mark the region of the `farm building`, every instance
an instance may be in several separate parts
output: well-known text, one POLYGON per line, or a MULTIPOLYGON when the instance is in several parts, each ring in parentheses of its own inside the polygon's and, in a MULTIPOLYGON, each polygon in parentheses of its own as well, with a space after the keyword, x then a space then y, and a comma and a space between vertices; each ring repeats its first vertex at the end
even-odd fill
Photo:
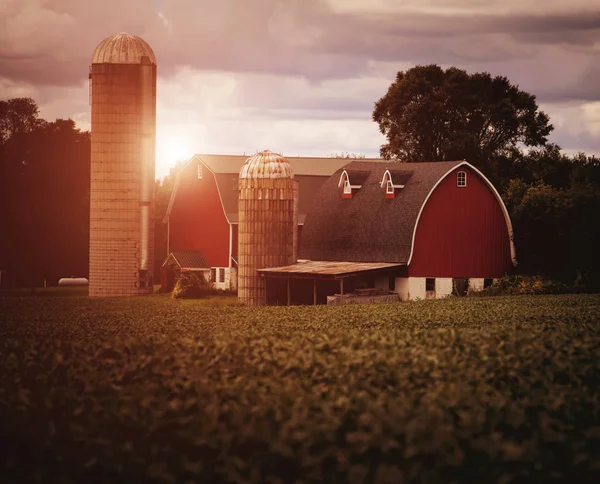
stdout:
MULTIPOLYGON (((206 266, 211 270, 212 278, 216 288, 237 290, 238 240, 238 188, 240 171, 247 156, 209 155, 200 154, 194 156, 178 173, 168 207, 163 221, 168 227, 167 255, 192 251, 199 253, 206 262, 206 266)), ((302 238, 302 228, 310 205, 320 188, 332 174, 348 163, 348 159, 336 158, 287 157, 299 186, 298 217, 298 240, 302 238)), ((170 289, 175 275, 169 271, 178 268, 170 263, 161 267, 161 285, 163 289, 170 289)))
POLYGON ((171 252, 164 262, 161 268, 161 276, 163 273, 165 277, 164 286, 165 290, 171 291, 174 287, 175 281, 182 273, 190 272, 200 277, 206 281, 213 280, 217 280, 217 277, 224 277, 224 274, 217 274, 216 269, 212 269, 200 251, 179 251, 171 252))
POLYGON ((397 293, 402 300, 447 296, 454 292, 463 293, 467 288, 480 289, 509 270, 516 262, 511 222, 505 206, 495 188, 483 174, 467 162, 398 163, 353 161, 335 172, 312 198, 311 207, 304 219, 299 258, 310 261, 285 266, 259 269, 267 286, 266 304, 323 304, 329 298, 361 294, 369 300, 371 289, 380 289, 382 294, 397 293))

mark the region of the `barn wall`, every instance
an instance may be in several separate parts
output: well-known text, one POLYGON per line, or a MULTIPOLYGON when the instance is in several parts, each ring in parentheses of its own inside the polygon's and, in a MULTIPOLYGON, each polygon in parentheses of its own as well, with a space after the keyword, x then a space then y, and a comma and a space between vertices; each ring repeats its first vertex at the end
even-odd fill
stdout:
MULTIPOLYGON (((215 267, 216 273, 216 280, 212 281, 215 288, 216 289, 229 291, 230 290, 234 291, 237 290, 237 269, 233 268, 225 267, 215 267), (219 283, 218 279, 218 274, 221 269, 225 270, 224 271, 224 281, 219 283)), ((210 278, 210 271, 209 276, 210 278)))
POLYGON ((449 296, 452 294, 453 286, 453 282, 452 278, 436 278, 435 285, 436 283, 436 298, 441 298, 449 296))
POLYGON ((229 224, 224 214, 214 174, 204 166, 201 180, 197 176, 197 165, 192 163, 184 168, 185 172, 180 175, 180 182, 170 217, 170 251, 189 250, 200 250, 211 267, 229 267, 229 237, 230 233, 229 224))
POLYGON ((484 278, 473 278, 469 279, 469 285, 468 287, 470 291, 480 291, 484 289, 484 278))
POLYGON ((405 277, 395 278, 395 291, 399 294, 401 301, 405 301, 409 300, 410 296, 409 291, 409 279, 405 277))
POLYGON ((238 224, 236 223, 231 225, 232 229, 232 257, 236 259, 237 261, 238 257, 238 224))
POLYGON ((426 295, 426 279, 417 277, 408 277, 408 299, 412 300, 421 299, 425 299, 426 295))
POLYGON ((509 233, 502 209, 489 186, 476 172, 465 166, 461 166, 448 175, 435 189, 424 207, 418 223, 409 273, 410 277, 449 277, 464 278, 468 277, 489 278, 501 276, 512 267, 511 259, 509 233), (467 187, 457 187, 457 171, 467 171, 467 187))

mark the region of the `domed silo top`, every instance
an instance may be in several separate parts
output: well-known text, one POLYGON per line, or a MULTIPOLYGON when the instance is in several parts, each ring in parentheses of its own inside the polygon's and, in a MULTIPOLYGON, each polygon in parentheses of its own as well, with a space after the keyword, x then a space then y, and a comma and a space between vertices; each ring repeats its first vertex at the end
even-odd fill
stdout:
POLYGON ((126 33, 119 33, 105 39, 99 43, 94 52, 92 58, 92 64, 139 64, 143 63, 143 57, 147 57, 150 63, 156 65, 156 58, 154 52, 147 42, 137 36, 126 33))
POLYGON ((293 179, 294 175, 290 164, 287 159, 277 153, 266 150, 249 157, 244 163, 239 174, 240 179, 262 179, 266 178, 270 179, 285 178, 293 179))

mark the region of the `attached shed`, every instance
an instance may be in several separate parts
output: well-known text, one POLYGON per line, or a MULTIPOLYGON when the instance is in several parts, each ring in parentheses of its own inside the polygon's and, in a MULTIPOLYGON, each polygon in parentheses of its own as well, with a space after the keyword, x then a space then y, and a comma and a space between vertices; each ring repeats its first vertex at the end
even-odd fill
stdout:
POLYGON ((350 262, 308 261, 285 266, 260 269, 256 271, 266 280, 266 304, 288 305, 293 304, 325 304, 329 296, 338 296, 341 301, 352 292, 358 293, 352 302, 362 302, 387 301, 394 300, 389 293, 388 286, 388 281, 404 273, 402 264, 374 262, 366 263, 350 262), (370 288, 381 289, 377 294, 363 292, 362 298, 359 293, 370 288), (375 287, 376 281, 384 279, 386 283, 381 287, 375 287))
POLYGON ((362 163, 358 161, 350 163, 336 173, 320 188, 306 217, 299 258, 315 261, 377 263, 394 263, 405 267, 406 273, 398 276, 390 284, 403 300, 450 295, 466 285, 481 289, 487 280, 500 277, 510 270, 516 262, 511 221, 502 199, 490 181, 477 169, 465 161, 418 163, 362 163))
POLYGON ((182 273, 191 272, 203 276, 206 281, 211 280, 211 269, 201 251, 181 251, 171 252, 161 267, 161 291, 166 292, 172 291, 177 280, 182 273))

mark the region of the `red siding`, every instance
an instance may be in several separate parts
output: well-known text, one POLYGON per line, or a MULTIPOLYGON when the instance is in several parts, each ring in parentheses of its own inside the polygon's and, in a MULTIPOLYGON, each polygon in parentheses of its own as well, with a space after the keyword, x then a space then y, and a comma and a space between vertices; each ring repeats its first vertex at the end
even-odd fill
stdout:
POLYGON ((204 166, 202 179, 197 179, 197 167, 193 163, 185 168, 185 172, 180 175, 180 183, 172 209, 170 219, 170 252, 181 250, 200 250, 209 264, 214 267, 229 267, 229 223, 224 214, 214 174, 204 166))
POLYGON ((463 166, 451 173, 437 186, 426 203, 418 223, 411 263, 408 269, 410 277, 452 277, 461 278, 471 277, 486 278, 501 277, 511 266, 511 259, 509 234, 502 208, 487 183, 474 171, 463 166), (467 171, 467 186, 463 188, 457 186, 457 171, 467 171))
POLYGON ((236 223, 237 224, 232 224, 232 255, 236 260, 237 262, 238 256, 238 249, 239 245, 238 240, 238 224, 236 223))

